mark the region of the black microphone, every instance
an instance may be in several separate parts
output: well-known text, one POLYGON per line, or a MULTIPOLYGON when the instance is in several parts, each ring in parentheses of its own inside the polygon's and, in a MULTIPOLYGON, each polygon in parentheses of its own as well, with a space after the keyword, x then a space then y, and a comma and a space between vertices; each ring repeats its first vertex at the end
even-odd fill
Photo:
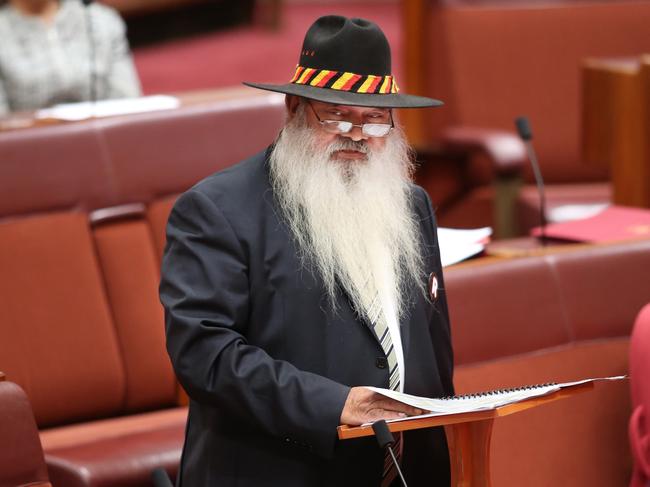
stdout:
POLYGON ((166 471, 161 467, 156 467, 151 473, 151 479, 153 483, 154 487, 174 487, 166 471))
POLYGON ((532 133, 528 119, 524 116, 520 116, 514 121, 519 135, 524 142, 533 171, 539 195, 540 203, 540 237, 542 245, 545 246, 547 242, 546 235, 546 202, 543 178, 532 143, 532 133))
POLYGON ((97 79, 96 66, 95 40, 94 38, 92 17, 89 6, 93 3, 93 0, 81 0, 81 1, 85 8, 85 20, 89 50, 89 54, 90 90, 90 100, 93 104, 97 100, 96 77, 97 79))
POLYGON ((389 429, 385 420, 378 420, 372 424, 372 428, 375 434, 379 446, 383 449, 385 448, 389 453, 395 466, 404 487, 408 487, 394 453, 391 447, 395 443, 395 439, 389 429))

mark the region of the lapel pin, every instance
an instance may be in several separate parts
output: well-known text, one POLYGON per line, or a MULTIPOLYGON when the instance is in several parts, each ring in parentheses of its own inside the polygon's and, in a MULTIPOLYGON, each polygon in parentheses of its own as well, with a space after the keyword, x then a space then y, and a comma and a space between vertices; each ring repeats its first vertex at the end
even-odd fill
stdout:
POLYGON ((437 277, 436 275, 433 271, 429 276, 428 288, 430 296, 431 301, 434 302, 437 300, 438 296, 438 289, 439 287, 437 277))

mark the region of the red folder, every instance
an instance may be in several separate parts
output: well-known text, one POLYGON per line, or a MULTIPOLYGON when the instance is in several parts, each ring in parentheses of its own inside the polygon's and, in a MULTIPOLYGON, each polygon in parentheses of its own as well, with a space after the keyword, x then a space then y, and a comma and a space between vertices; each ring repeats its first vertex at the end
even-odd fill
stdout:
MULTIPOLYGON (((596 215, 588 218, 546 225, 546 237, 551 238, 582 242, 600 242, 637 239, 650 239, 650 209, 619 206, 611 206, 596 215)), ((539 226, 531 231, 531 235, 539 237, 541 233, 539 226)))

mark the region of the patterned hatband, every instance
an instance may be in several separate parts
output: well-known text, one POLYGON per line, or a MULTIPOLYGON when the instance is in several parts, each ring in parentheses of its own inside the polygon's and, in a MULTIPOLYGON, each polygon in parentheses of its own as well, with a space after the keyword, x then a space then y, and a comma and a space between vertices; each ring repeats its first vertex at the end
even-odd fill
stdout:
POLYGON ((295 73, 290 83, 331 89, 349 92, 373 94, 385 94, 398 93, 399 89, 395 81, 392 76, 360 75, 348 72, 343 72, 308 68, 298 65, 295 73))

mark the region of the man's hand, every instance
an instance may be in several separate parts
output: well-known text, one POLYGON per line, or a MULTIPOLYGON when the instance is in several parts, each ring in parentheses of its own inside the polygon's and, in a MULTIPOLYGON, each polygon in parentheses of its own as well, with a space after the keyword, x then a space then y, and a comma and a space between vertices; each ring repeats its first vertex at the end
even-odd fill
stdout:
POLYGON ((394 419, 407 416, 423 414, 422 410, 413 407, 394 400, 363 387, 352 387, 347 398, 342 411, 340 420, 341 424, 354 425, 359 425, 383 419, 394 419))

